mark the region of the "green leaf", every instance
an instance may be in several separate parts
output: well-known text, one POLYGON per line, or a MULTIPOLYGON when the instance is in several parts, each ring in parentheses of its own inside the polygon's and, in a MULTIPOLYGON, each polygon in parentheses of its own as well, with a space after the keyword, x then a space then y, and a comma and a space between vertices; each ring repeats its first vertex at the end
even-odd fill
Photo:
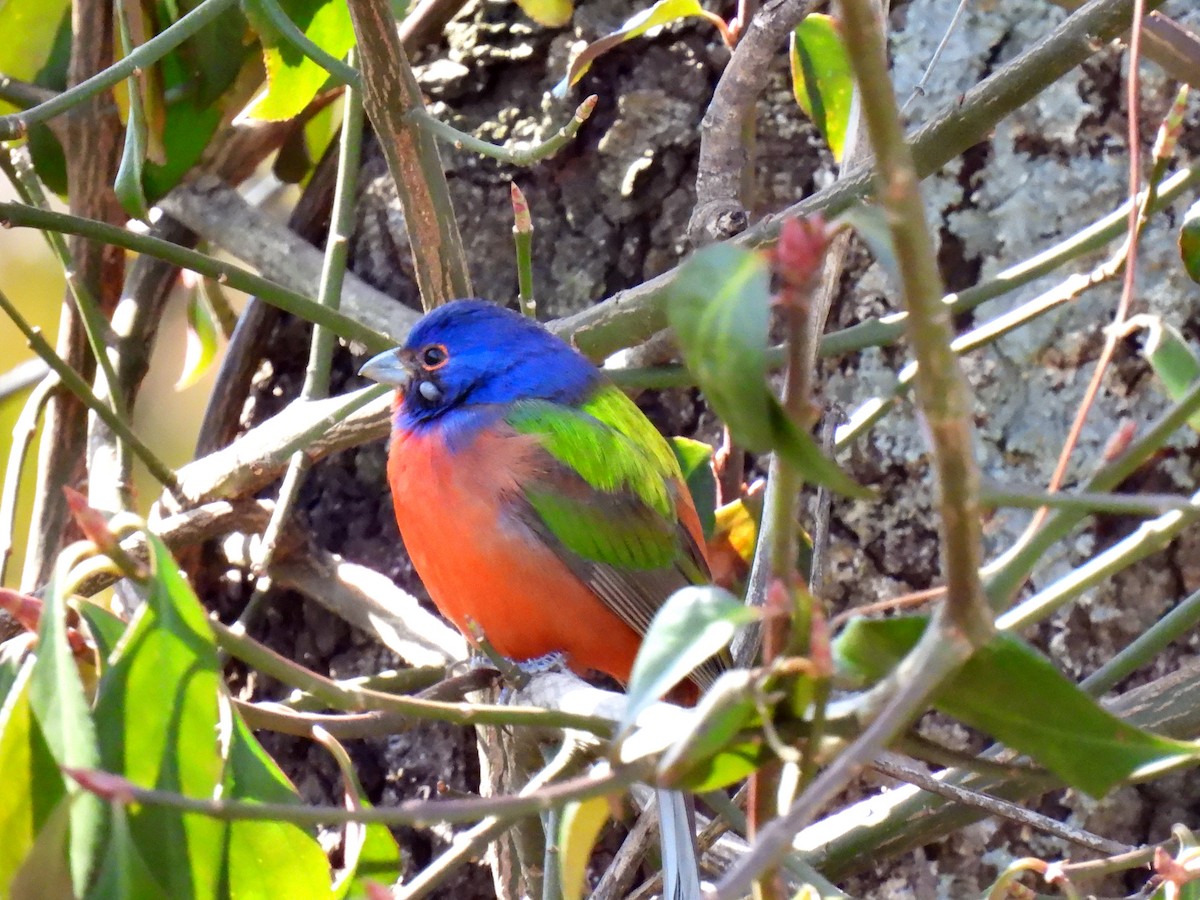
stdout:
MULTIPOLYGON (((330 898, 330 866, 317 841, 304 829, 290 822, 265 820, 240 820, 228 824, 228 877, 232 896, 248 897, 330 898)), ((234 714, 234 727, 225 782, 227 794, 231 799, 300 804, 300 798, 291 783, 254 737, 239 715, 234 714)))
POLYGON ((589 861, 595 844, 603 827, 610 817, 610 806, 608 798, 602 796, 568 804, 562 811, 559 832, 559 842, 562 897, 566 900, 583 900, 589 861))
POLYGON ((0 843, 0 896, 9 896, 12 881, 53 811, 67 794, 62 776, 33 714, 29 696, 29 682, 34 658, 30 656, 20 668, 0 710, 0 772, 4 773, 6 788, 0 791, 0 834, 5 838, 0 843))
MULTIPOLYGON (((328 79, 329 73, 276 33, 262 33, 268 88, 246 109, 246 115, 255 119, 274 121, 287 120, 299 114, 309 103, 328 79)), ((334 57, 341 59, 354 44, 354 35, 347 4, 342 0, 281 0, 281 5, 288 16, 311 41, 334 57)))
MULTIPOLYGON (((196 110, 220 105, 218 100, 228 93, 235 96, 239 91, 233 89, 255 49, 254 44, 246 39, 249 22, 237 3, 189 38, 170 56, 183 69, 180 73, 196 110)), ((179 16, 184 15, 201 5, 205 0, 177 0, 179 16)))
MULTIPOLYGON (((125 139, 120 162, 114 185, 114 191, 125 212, 132 218, 145 222, 149 220, 148 204, 143 188, 144 167, 147 155, 148 131, 142 93, 136 76, 128 80, 129 111, 125 139)), ((123 8, 123 4, 118 4, 119 9, 123 8)))
POLYGON ((108 900, 112 898, 136 898, 140 900, 169 900, 170 896, 160 882, 154 877, 136 846, 129 827, 127 810, 121 803, 113 803, 109 841, 101 868, 92 887, 87 896, 87 900, 108 900))
POLYGON ((709 444, 688 438, 676 436, 669 438, 694 504, 706 539, 711 537, 714 530, 717 486, 712 464, 713 449, 709 444))
POLYGON ((653 6, 634 15, 615 31, 587 45, 572 61, 565 77, 553 90, 554 96, 564 97, 568 89, 576 84, 590 68, 595 59, 619 44, 641 36, 653 28, 682 19, 697 17, 710 21, 721 21, 715 15, 703 9, 698 0, 659 0, 653 6))
POLYGON ((74 900, 76 894, 72 887, 72 868, 69 864, 68 856, 72 823, 75 819, 74 808, 91 796, 78 791, 61 799, 48 817, 29 852, 13 878, 6 897, 10 900, 74 900))
MULTIPOLYGON (((0 42, 0 72, 13 79, 34 83, 50 59, 63 22, 70 9, 70 0, 0 0, 0 34, 8 35, 11 39, 0 42)), ((17 107, 0 100, 0 114, 8 114, 17 111, 17 107)))
POLYGON ((1185 214, 1179 237, 1179 248, 1182 261, 1186 272, 1193 281, 1200 283, 1200 199, 1189 208, 1185 214))
POLYGON ((782 408, 767 384, 767 357, 771 299, 768 265, 761 254, 733 245, 721 244, 704 248, 687 261, 668 288, 667 314, 687 366, 710 402, 740 444, 755 452, 777 451, 810 482, 852 497, 869 497, 872 493, 856 483, 819 449, 812 436, 796 427, 782 408))
POLYGON ((639 714, 702 663, 722 650, 740 627, 757 620, 759 611, 746 606, 730 593, 714 586, 689 586, 676 591, 657 612, 644 638, 632 670, 627 691, 628 699, 620 730, 624 731, 635 721, 639 714))
MULTIPOLYGON (((214 797, 222 787, 225 764, 221 750, 221 734, 229 728, 227 716, 223 725, 218 702, 223 688, 213 636, 205 612, 159 539, 149 534, 154 574, 145 603, 136 613, 99 684, 96 708, 104 770, 123 775, 141 787, 162 789, 194 797, 214 797)), ((208 817, 147 805, 129 811, 129 828, 135 844, 150 870, 162 879, 171 897, 216 896, 223 878, 227 824, 208 817)))
POLYGON ((773 436, 769 422, 771 396, 766 385, 767 366, 766 355, 770 322, 770 291, 768 266, 762 254, 731 245, 714 245, 700 251, 687 261, 668 290, 667 306, 668 320, 676 334, 684 359, 714 408, 730 428, 736 439, 751 450, 764 451, 770 448, 773 436))
MULTIPOLYGON (((1130 330, 1142 327, 1147 332, 1142 352, 1161 381, 1169 398, 1174 401, 1179 401, 1200 376, 1200 361, 1191 347, 1177 330, 1157 316, 1148 314, 1140 314, 1130 318, 1126 326, 1130 330)), ((1189 425, 1196 430, 1200 430, 1200 412, 1189 418, 1189 425)))
POLYGON ((218 328, 213 311, 206 300, 198 282, 188 301, 187 313, 188 325, 185 354, 182 372, 175 386, 177 392, 192 386, 204 376, 211 366, 216 356, 219 344, 218 335, 218 328))
MULTIPOLYGON (((1049 660, 1015 636, 1003 632, 976 653, 934 697, 934 705, 943 712, 985 732, 1039 762, 1070 785, 1096 797, 1122 782, 1147 776, 1155 770, 1200 753, 1199 747, 1143 731, 1114 716, 1055 668, 1049 660)), ((926 627, 923 617, 904 617, 888 620, 853 620, 834 643, 835 658, 850 671, 874 680, 887 673, 911 650, 926 627)))
MULTIPOLYGON (((27 140, 36 173, 47 189, 65 198, 67 191, 67 179, 65 154, 60 143, 47 124, 43 123, 30 128, 27 140)), ((57 91, 66 89, 71 42, 71 18, 69 5, 63 4, 65 8, 58 14, 57 28, 46 55, 32 80, 35 85, 57 91)), ((45 16, 46 24, 57 21, 49 10, 58 7, 60 0, 52 0, 45 10, 37 3, 38 15, 45 16)), ((27 45, 24 38, 20 41, 12 41, 7 45, 24 54, 27 45)), ((0 71, 10 75, 11 69, 3 66, 0 71)), ((24 35, 25 31, 4 32, 8 34, 18 33, 24 35)), ((14 4, 6 4, 5 9, 9 9, 14 4)), ((19 2, 16 6, 26 5, 19 2)))
MULTIPOLYGON (((61 588, 62 576, 57 572, 48 585, 40 624, 37 656, 30 676, 30 704, 52 756, 60 767, 96 768, 100 758, 97 748, 97 738, 80 674, 67 638, 66 601, 61 588)), ((106 810, 99 799, 74 785, 71 794, 83 793, 72 805, 70 816, 70 861, 73 885, 77 893, 83 893, 93 869, 104 831, 106 810)))
POLYGON ((701 761, 680 776, 677 783, 679 787, 698 793, 722 789, 743 780, 772 758, 777 758, 759 733, 747 732, 741 740, 734 742, 716 754, 701 761))
POLYGON ((542 26, 554 28, 563 27, 570 22, 573 11, 573 0, 516 0, 517 4, 528 17, 542 26))
POLYGON ((92 637, 96 644, 101 676, 107 670, 109 659, 126 629, 127 623, 108 610, 89 601, 83 601, 78 604, 78 611, 86 622, 92 637))
MULTIPOLYGON (((162 58, 159 64, 165 95, 176 99, 166 105, 164 121, 162 125, 162 152, 165 162, 158 162, 148 158, 143 167, 143 189, 148 202, 155 202, 178 184, 185 174, 199 161, 222 120, 223 111, 219 102, 201 106, 192 90, 197 80, 195 72, 181 50, 162 58)), ((240 42, 226 51, 237 54, 240 50, 240 42)))
POLYGON ((852 228, 868 247, 875 259, 898 285, 901 277, 891 232, 883 210, 875 204, 857 203, 845 210, 832 221, 831 226, 846 225, 852 228))
POLYGON ((793 92, 797 102, 825 138, 835 160, 841 162, 852 104, 854 82, 850 60, 838 26, 831 16, 811 13, 794 30, 790 38, 790 58, 793 92))
POLYGON ((701 697, 691 729, 672 744, 662 756, 658 766, 659 783, 665 786, 685 786, 691 789, 695 778, 707 775, 712 757, 721 754, 745 730, 759 725, 759 715, 752 688, 753 675, 746 670, 734 670, 723 673, 714 685, 701 697))

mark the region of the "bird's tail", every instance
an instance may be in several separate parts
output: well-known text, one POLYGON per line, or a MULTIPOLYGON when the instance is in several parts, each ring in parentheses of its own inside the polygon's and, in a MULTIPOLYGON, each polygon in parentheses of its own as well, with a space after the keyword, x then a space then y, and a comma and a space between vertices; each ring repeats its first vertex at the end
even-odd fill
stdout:
POLYGON ((663 900, 699 900, 701 894, 699 866, 695 841, 694 822, 694 801, 691 796, 678 791, 656 789, 656 795, 659 809, 663 875, 663 900))

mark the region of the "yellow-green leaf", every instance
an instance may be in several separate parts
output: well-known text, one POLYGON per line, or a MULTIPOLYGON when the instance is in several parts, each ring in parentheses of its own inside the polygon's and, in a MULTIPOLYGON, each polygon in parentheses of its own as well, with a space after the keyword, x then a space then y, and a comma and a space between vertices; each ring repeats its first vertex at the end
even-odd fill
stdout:
MULTIPOLYGON (((273 36, 264 34, 264 61, 267 72, 268 89, 254 100, 245 113, 251 118, 272 121, 291 119, 305 108, 329 78, 328 72, 292 45, 273 36)), ((282 0, 281 5, 289 17, 310 40, 335 58, 342 58, 354 44, 354 35, 347 4, 342 0, 282 0)))
POLYGON ((526 15, 542 26, 555 28, 565 26, 571 19, 573 12, 573 0, 516 0, 517 4, 526 15))
POLYGON ((643 35, 653 28, 686 18, 697 17, 710 21, 721 29, 725 27, 723 20, 703 8, 697 0, 660 0, 651 7, 638 13, 629 19, 617 30, 587 45, 572 62, 566 76, 554 89, 555 96, 564 96, 568 88, 576 84, 588 70, 596 58, 621 43, 643 35))
POLYGON ((1179 236, 1179 246, 1181 257, 1186 272, 1193 281, 1200 283, 1200 201, 1196 201, 1186 212, 1179 236))
POLYGON ((794 30, 790 40, 790 56, 793 93, 798 103, 824 137, 836 161, 841 162, 853 97, 853 76, 847 52, 835 20, 829 15, 811 14, 794 30))
POLYGON ((580 900, 584 895, 588 863, 594 846, 602 828, 609 818, 610 807, 606 797, 597 797, 567 805, 562 812, 559 837, 562 897, 566 900, 580 900))
POLYGON ((174 387, 178 392, 195 384, 209 369, 216 355, 218 344, 218 331, 213 311, 209 306, 198 285, 189 299, 187 312, 188 320, 185 355, 182 374, 174 387))
MULTIPOLYGON (((1127 324, 1128 329, 1142 328, 1147 332, 1142 352, 1163 385, 1169 398, 1174 401, 1180 401, 1200 376, 1200 362, 1192 348, 1177 330, 1158 316, 1143 314, 1132 317, 1127 324)), ((1200 432, 1200 412, 1189 418, 1189 425, 1200 432)))

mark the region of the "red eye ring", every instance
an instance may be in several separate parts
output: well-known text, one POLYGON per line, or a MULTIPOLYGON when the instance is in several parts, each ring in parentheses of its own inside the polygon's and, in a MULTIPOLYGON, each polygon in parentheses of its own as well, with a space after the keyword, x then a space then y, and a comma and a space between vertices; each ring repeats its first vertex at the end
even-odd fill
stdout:
POLYGON ((445 365, 449 360, 449 354, 446 347, 442 344, 432 344, 422 348, 419 354, 419 358, 422 368, 428 371, 433 371, 438 369, 445 365))

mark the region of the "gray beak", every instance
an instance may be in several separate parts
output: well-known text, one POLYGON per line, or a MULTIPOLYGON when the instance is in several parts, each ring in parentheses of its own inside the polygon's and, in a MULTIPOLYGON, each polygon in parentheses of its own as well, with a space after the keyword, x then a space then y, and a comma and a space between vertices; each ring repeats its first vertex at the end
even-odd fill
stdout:
POLYGON ((382 384, 391 385, 401 390, 406 389, 412 378, 412 372, 403 355, 403 351, 397 348, 380 353, 365 363, 359 370, 359 374, 382 384))

